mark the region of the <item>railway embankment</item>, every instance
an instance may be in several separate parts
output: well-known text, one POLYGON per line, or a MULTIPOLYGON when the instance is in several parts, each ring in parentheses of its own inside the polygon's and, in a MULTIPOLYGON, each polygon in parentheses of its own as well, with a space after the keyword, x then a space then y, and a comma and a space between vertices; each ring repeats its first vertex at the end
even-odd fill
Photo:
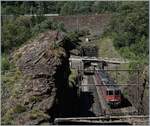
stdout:
POLYGON ((139 114, 141 114, 148 115, 149 111, 148 112, 149 108, 149 84, 147 83, 149 83, 148 79, 149 81, 148 72, 148 66, 145 66, 140 72, 139 70, 139 75, 135 74, 132 74, 131 78, 130 76, 129 84, 131 84, 130 86, 125 87, 126 92, 127 96, 134 107, 135 106, 137 109, 139 114), (135 85, 131 85, 133 84, 137 84, 135 85))

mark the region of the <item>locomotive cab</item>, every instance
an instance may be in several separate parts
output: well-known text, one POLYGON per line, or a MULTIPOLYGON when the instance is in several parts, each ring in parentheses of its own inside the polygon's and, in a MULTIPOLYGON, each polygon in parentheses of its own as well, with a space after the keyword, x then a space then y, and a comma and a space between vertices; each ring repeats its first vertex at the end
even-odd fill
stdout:
POLYGON ((112 106, 113 104, 113 106, 117 106, 120 105, 121 101, 121 91, 118 89, 108 89, 106 92, 106 100, 108 104, 112 106))

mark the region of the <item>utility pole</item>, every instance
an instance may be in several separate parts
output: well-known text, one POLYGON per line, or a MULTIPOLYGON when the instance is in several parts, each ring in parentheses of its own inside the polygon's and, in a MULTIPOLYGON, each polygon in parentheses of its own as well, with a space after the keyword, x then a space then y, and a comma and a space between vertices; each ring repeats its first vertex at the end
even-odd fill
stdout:
POLYGON ((79 32, 79 23, 78 14, 77 17, 77 32, 79 32))
MULTIPOLYGON (((79 17, 78 17, 78 13, 77 13, 77 17, 76 18, 77 18, 77 32, 79 32, 79 17)), ((78 9, 78 1, 77 1, 77 9, 78 9)), ((77 12, 78 12, 78 11, 77 12)))
POLYGON ((7 6, 7 0, 6 2, 6 8, 4 8, 5 11, 4 14, 5 15, 4 18, 5 16, 4 21, 7 17, 7 8, 6 10, 7 6))

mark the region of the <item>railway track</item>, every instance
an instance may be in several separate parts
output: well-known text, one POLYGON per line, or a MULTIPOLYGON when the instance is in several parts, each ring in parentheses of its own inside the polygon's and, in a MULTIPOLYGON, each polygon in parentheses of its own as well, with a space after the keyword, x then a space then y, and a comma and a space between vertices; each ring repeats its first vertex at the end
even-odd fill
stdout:
POLYGON ((98 80, 101 80, 96 78, 98 76, 94 76, 93 80, 94 78, 94 82, 96 89, 96 90, 98 94, 99 99, 102 107, 101 106, 102 110, 102 114, 104 115, 115 116, 120 116, 133 115, 137 114, 137 111, 134 106, 129 106, 123 107, 122 103, 120 106, 121 107, 116 108, 112 108, 109 106, 108 105, 103 97, 101 86, 97 86, 96 84, 102 84, 102 82, 98 82, 98 80))
POLYGON ((54 122, 55 124, 59 124, 68 125, 68 124, 73 125, 77 124, 82 125, 82 124, 87 125, 92 125, 90 124, 96 125, 94 124, 103 125, 128 125, 135 124, 133 125, 143 124, 147 125, 149 123, 148 120, 149 117, 147 116, 140 116, 135 113, 135 116, 134 113, 137 110, 134 110, 134 107, 130 106, 129 107, 111 108, 107 105, 101 93, 100 86, 97 85, 101 83, 96 81, 96 76, 94 75, 84 75, 84 79, 85 79, 81 85, 82 93, 84 94, 84 98, 80 100, 83 102, 79 116, 80 117, 64 118, 56 118, 54 122), (91 99, 91 97, 89 97, 89 93, 91 95, 92 93, 93 98, 92 103, 90 103, 91 99), (104 110, 108 110, 106 111, 104 113, 104 110), (89 104, 91 105, 89 108, 89 104), (85 87, 87 88, 84 88, 85 87))
POLYGON ((96 90, 96 86, 94 85, 94 81, 93 77, 95 76, 91 75, 89 76, 88 77, 88 82, 89 84, 93 84, 93 86, 90 86, 89 89, 90 92, 93 92, 94 100, 93 107, 91 108, 93 112, 94 112, 96 116, 98 116, 102 115, 102 110, 99 97, 98 98, 98 94, 96 90))
POLYGON ((94 85, 93 75, 85 75, 84 74, 83 79, 81 86, 82 84, 81 90, 82 88, 82 94, 81 92, 82 97, 81 102, 81 109, 80 109, 81 111, 80 112, 82 117, 94 116, 97 117, 95 116, 100 116, 102 112, 100 111, 102 110, 101 107, 99 100, 98 95, 96 91, 96 87, 94 85), (91 85, 93 86, 88 86, 89 83, 93 84, 91 85))

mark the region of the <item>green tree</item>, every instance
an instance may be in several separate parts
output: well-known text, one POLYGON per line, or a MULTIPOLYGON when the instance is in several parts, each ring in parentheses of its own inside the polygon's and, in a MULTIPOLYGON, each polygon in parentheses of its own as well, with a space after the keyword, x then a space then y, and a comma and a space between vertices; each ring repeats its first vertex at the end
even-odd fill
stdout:
POLYGON ((112 33, 114 41, 114 46, 120 51, 122 55, 128 57, 126 58, 131 58, 131 57, 132 56, 127 54, 130 53, 126 51, 122 51, 128 49, 131 53, 129 54, 134 54, 133 58, 135 58, 135 56, 143 58, 147 57, 148 53, 148 26, 149 22, 148 15, 149 10, 148 9, 148 2, 140 1, 142 2, 122 2, 119 7, 118 9, 118 13, 115 13, 111 22, 109 31, 112 33), (126 54, 124 54, 125 52, 126 54))

